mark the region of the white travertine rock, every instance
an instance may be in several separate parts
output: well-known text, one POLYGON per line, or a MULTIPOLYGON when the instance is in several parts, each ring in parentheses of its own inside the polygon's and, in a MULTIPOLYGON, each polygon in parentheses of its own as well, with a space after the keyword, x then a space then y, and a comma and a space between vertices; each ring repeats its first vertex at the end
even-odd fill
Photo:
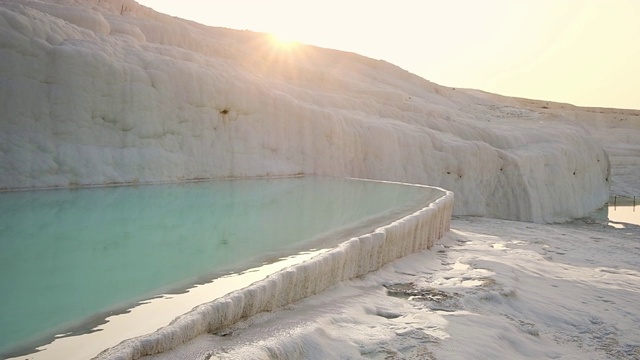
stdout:
MULTIPOLYGON (((439 186, 456 192, 455 213, 544 222, 561 221, 585 215, 607 201, 610 181, 607 157, 595 135, 579 122, 589 110, 573 108, 573 113, 512 104, 477 93, 441 87, 390 64, 353 54, 310 46, 278 47, 268 35, 205 26, 157 13, 132 1, 68 0, 62 1, 8 0, 0 3, 0 188, 9 189, 187 180, 198 178, 306 174, 359 177, 439 186)), ((598 126, 598 118, 590 118, 591 128, 598 126)))
POLYGON ((583 127, 601 144, 606 152, 611 163, 611 175, 608 179, 611 183, 611 194, 630 197, 640 195, 640 184, 637 180, 640 176, 640 110, 596 108, 579 107, 568 104, 526 99, 512 98, 487 93, 477 90, 464 90, 473 95, 494 101, 505 106, 513 106, 539 112, 545 113, 583 127))

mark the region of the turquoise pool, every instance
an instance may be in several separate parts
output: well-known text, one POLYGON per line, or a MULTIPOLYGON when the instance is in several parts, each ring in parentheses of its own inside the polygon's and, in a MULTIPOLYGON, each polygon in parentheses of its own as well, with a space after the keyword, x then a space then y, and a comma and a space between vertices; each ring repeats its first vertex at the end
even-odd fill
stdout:
POLYGON ((20 354, 52 340, 56 334, 82 334, 101 322, 111 313, 124 311, 140 301, 167 292, 183 290, 194 284, 203 283, 231 272, 237 272, 302 251, 332 246, 359 233, 363 233, 424 206, 443 193, 434 189, 360 180, 313 177, 218 181, 178 184, 0 193, 0 356, 20 354))

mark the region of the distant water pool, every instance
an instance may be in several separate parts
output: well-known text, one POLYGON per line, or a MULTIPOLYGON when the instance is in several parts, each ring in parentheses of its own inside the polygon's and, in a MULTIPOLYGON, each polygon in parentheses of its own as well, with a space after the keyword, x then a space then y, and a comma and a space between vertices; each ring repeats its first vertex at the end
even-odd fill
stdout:
POLYGON ((403 215, 425 206, 443 194, 437 189, 349 179, 303 177, 295 178, 218 181, 181 184, 0 193, 0 355, 25 353, 25 348, 47 343, 56 334, 62 334, 103 321, 110 312, 126 310, 138 302, 172 290, 184 289, 231 272, 237 272, 296 253, 334 245, 359 233, 364 233, 403 215))
POLYGON ((618 228, 624 228, 626 224, 640 225, 640 198, 615 196, 610 198, 606 206, 600 209, 595 214, 595 218, 606 221, 608 225, 618 228))

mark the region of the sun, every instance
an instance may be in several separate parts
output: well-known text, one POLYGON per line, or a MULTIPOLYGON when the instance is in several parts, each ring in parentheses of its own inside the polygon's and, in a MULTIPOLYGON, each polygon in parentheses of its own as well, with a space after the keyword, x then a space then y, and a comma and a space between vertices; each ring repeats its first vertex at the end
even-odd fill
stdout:
POLYGON ((280 34, 276 34, 272 33, 270 35, 272 43, 278 48, 285 50, 286 49, 291 49, 296 46, 300 44, 299 41, 296 40, 288 36, 280 34))
POLYGON ((306 61, 308 54, 309 47, 292 38, 279 35, 272 33, 267 33, 265 38, 264 49, 263 47, 264 54, 263 58, 268 70, 281 75, 288 79, 294 79, 301 75, 299 73, 300 68, 297 64, 306 61))

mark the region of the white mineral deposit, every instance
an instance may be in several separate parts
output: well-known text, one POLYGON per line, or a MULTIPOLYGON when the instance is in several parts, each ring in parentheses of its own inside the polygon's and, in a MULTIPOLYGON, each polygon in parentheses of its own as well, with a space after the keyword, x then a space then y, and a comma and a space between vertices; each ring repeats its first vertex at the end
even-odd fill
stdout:
MULTIPOLYGON (((222 359, 530 359, 640 359, 640 229, 630 223, 619 229, 586 218, 614 196, 640 196, 640 110, 579 107, 562 103, 500 96, 481 91, 440 86, 390 63, 352 53, 301 44, 280 47, 269 34, 207 26, 156 12, 131 0, 1 0, 0 5, 0 191, 178 182, 210 179, 309 175, 366 179, 431 186, 444 189, 442 197, 418 211, 370 233, 347 240, 335 248, 273 274, 223 298, 212 298, 157 330, 140 336, 82 345, 82 336, 60 339, 18 359, 222 359)), ((0 251, 5 240, 0 227, 0 251)))

